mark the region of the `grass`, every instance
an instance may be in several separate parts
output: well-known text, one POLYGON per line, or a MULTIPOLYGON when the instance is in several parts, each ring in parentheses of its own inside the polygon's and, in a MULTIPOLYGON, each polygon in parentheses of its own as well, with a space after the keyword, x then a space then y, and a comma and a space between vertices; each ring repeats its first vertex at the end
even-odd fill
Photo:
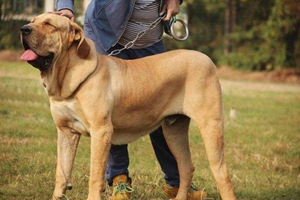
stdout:
MULTIPOLYGON (((226 158, 237 197, 241 200, 255 199, 278 200, 298 200, 300 195, 300 86, 251 82, 246 82, 222 79, 225 121, 226 158), (236 114, 230 118, 230 113, 236 114)), ((0 199, 7 200, 34 199, 39 200, 50 199, 54 188, 54 183, 56 159, 56 130, 51 117, 48 99, 39 80, 39 71, 25 63, 13 62, 0 62, 0 69, 0 199)), ((164 182, 162 173, 156 160, 148 137, 145 137, 129 145, 131 161, 130 170, 133 181, 133 186, 136 191, 132 198, 145 200, 152 199, 166 199, 163 194, 162 189, 164 182)), ((210 199, 220 199, 207 160, 201 137, 195 125, 192 123, 190 129, 190 142, 193 160, 196 167, 196 171, 193 179, 194 183, 207 192, 210 199)), ((73 174, 73 190, 67 193, 67 199, 87 199, 89 168, 89 138, 82 137, 76 159, 73 174)), ((105 195, 108 200, 110 188, 105 195)))

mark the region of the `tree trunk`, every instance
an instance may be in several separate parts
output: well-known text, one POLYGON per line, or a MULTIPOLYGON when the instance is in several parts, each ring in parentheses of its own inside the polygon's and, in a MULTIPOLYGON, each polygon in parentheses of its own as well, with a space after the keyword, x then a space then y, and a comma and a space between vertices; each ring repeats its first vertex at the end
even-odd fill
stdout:
POLYGON ((225 19, 224 36, 224 51, 225 57, 226 55, 227 57, 230 52, 230 40, 229 36, 231 31, 231 0, 225 0, 226 5, 225 10, 225 19))
POLYGON ((0 0, 0 24, 2 20, 2 10, 3 2, 4 1, 0 0))
POLYGON ((237 16, 239 15, 240 4, 240 0, 235 0, 232 2, 231 9, 231 28, 230 33, 234 31, 235 29, 236 24, 238 23, 237 18, 238 20, 237 16))

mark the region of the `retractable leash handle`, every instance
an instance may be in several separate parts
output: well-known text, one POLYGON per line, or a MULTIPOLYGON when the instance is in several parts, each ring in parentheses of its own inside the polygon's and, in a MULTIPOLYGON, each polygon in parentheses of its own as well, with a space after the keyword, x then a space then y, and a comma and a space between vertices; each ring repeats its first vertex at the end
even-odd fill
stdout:
MULTIPOLYGON (((175 16, 170 19, 172 20, 166 21, 162 21, 164 28, 165 33, 169 35, 176 40, 181 41, 183 41, 187 39, 189 35, 188 25, 186 24, 184 20, 180 19, 177 19, 175 16), (176 22, 180 22, 185 31, 185 35, 182 37, 177 36, 174 29, 174 26, 176 22)), ((166 13, 165 13, 160 16, 160 17, 164 18, 166 15, 166 13)))

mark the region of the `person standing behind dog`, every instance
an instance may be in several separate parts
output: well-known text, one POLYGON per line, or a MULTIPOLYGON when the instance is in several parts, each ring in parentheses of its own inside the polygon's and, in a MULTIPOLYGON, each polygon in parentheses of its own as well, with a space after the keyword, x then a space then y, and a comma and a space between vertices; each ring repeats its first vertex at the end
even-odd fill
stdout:
MULTIPOLYGON (((84 27, 85 35, 94 42, 98 53, 107 55, 114 50, 123 48, 127 43, 132 41, 140 32, 148 28, 148 26, 158 18, 160 13, 166 12, 166 16, 164 20, 170 20, 171 17, 179 13, 180 0, 130 0, 126 1, 98 0, 91 0, 85 14, 84 27)), ((131 187, 131 180, 128 169, 129 164, 128 145, 112 145, 110 151, 106 175, 107 183, 114 188, 111 199, 116 200, 126 200, 130 199, 130 194, 133 190, 131 187)), ((164 191, 168 198, 174 198, 178 192, 179 182, 179 174, 176 160, 167 145, 162 132, 162 127, 150 134, 150 137, 156 156, 165 175, 166 183, 164 187, 164 191)), ((130 49, 125 49, 115 56, 124 59, 133 59, 140 58, 164 52, 166 51, 162 40, 163 30, 163 25, 161 23, 138 39, 130 49)), ((74 21, 74 0, 57 0, 56 3, 58 14, 63 15, 74 21)), ((188 200, 200 200, 205 198, 206 194, 191 185, 188 196, 188 200)))

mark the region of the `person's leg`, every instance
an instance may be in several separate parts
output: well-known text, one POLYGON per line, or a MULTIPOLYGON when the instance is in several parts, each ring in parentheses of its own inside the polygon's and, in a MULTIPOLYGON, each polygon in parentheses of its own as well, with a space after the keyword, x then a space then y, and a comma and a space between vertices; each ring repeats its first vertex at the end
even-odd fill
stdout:
POLYGON ((128 148, 127 150, 128 145, 112 145, 111 148, 109 156, 108 163, 106 171, 106 178, 110 187, 113 183, 113 178, 119 175, 125 175, 130 179, 127 181, 131 182, 131 180, 129 177, 129 173, 128 169, 129 163, 128 148))
POLYGON ((173 187, 179 187, 179 173, 177 163, 167 144, 162 131, 162 130, 161 126, 160 128, 156 130, 152 133, 151 132, 150 137, 152 144, 153 148, 161 168, 165 175, 165 179, 167 184, 173 187))

